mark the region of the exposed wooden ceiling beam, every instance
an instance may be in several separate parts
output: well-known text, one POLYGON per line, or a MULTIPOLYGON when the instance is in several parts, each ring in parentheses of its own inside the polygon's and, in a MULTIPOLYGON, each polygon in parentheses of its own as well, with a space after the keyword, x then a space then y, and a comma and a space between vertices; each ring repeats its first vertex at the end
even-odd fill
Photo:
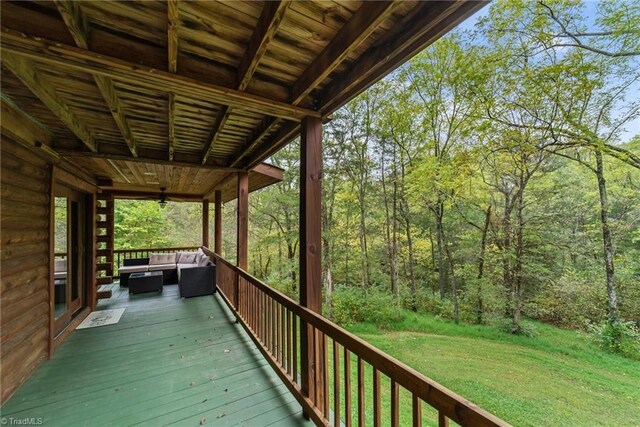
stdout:
MULTIPOLYGON (((137 156, 137 144, 133 136, 121 103, 113 83, 110 79, 103 76, 94 76, 94 80, 106 103, 113 117, 113 118, 133 156, 137 156)), ((90 31, 86 16, 83 13, 78 2, 67 0, 56 0, 56 6, 75 42, 78 47, 84 49, 90 49, 90 31)))
MULTIPOLYGON (((275 35, 285 13, 292 1, 287 0, 279 1, 265 2, 258 24, 253 34, 239 68, 237 78, 237 90, 244 91, 250 82, 260 62, 267 51, 268 45, 275 35)), ((205 147, 203 151, 203 156, 202 164, 206 163, 212 147, 215 145, 232 111, 228 106, 224 106, 219 113, 213 128, 209 142, 205 147)))
MULTIPOLYGON (((57 151, 60 156, 71 158, 80 158, 85 157, 99 159, 109 159, 117 161, 128 161, 132 162, 156 164, 167 165, 167 159, 146 157, 139 157, 133 158, 128 156, 113 154, 102 153, 82 152, 72 150, 58 149, 57 151)), ((170 164, 173 166, 180 166, 232 172, 242 171, 245 169, 211 165, 203 165, 199 163, 184 162, 178 161, 174 161, 170 164)))
POLYGON ((2 120, 1 122, 2 132, 25 145, 36 147, 42 147, 43 144, 49 147, 50 152, 58 158, 58 153, 51 149, 54 139, 54 135, 42 124, 21 109, 10 99, 3 94, 0 94, 0 100, 2 120))
POLYGON ((0 94, 0 99, 2 120, 0 123, 2 134, 7 137, 14 139, 19 143, 28 147, 32 147, 41 153, 54 164, 89 183, 93 183, 95 179, 94 175, 80 167, 76 164, 63 158, 57 151, 52 148, 55 141, 55 137, 49 129, 35 118, 27 113, 18 106, 9 98, 4 94, 0 94))
POLYGON ((299 121, 306 117, 321 117, 319 112, 255 95, 155 69, 148 68, 143 66, 86 50, 24 35, 13 31, 3 29, 0 35, 0 40, 3 53, 11 53, 25 57, 41 63, 45 63, 59 67, 103 76, 155 90, 162 88, 167 91, 172 91, 177 94, 199 98, 206 98, 216 103, 243 110, 247 109, 264 115, 273 116, 295 121, 299 121))
POLYGON ((249 43, 247 51, 243 58, 239 68, 238 77, 238 90, 242 91, 246 89, 254 73, 265 54, 269 44, 275 35, 285 13, 291 2, 287 0, 275 1, 265 2, 263 9, 255 30, 249 43))
POLYGON ((364 2, 350 19, 336 34, 324 49, 299 77, 292 87, 290 103, 296 105, 304 99, 317 85, 323 81, 364 41, 390 16, 398 2, 388 1, 364 2))
POLYGON ((327 115, 333 112, 345 103, 425 48, 470 15, 486 5, 489 1, 469 1, 463 2, 443 1, 420 2, 413 14, 408 16, 373 47, 350 66, 339 78, 333 79, 331 85, 322 92, 319 104, 323 115, 327 115), (417 29, 416 31, 406 31, 406 28, 417 29))
MULTIPOLYGON (((420 2, 415 12, 397 25, 397 29, 388 34, 371 48, 369 53, 360 57, 355 63, 350 65, 345 74, 332 80, 332 84, 320 96, 319 106, 324 116, 328 115, 371 85, 416 54, 466 18, 486 5, 488 1, 455 2, 447 1, 420 2), (420 28, 417 32, 406 31, 406 28, 420 28)), ((265 138, 278 123, 282 128, 272 135, 268 146, 253 155, 244 165, 249 168, 259 163, 297 135, 300 127, 298 123, 285 123, 277 119, 269 119, 256 137, 235 160, 231 166, 235 167, 241 165, 241 160, 249 154, 261 140, 265 138)))
MULTIPOLYGON (((378 28, 380 24, 390 16, 397 4, 392 1, 381 1, 379 2, 369 2, 362 5, 351 18, 336 34, 315 60, 309 65, 292 87, 290 98, 290 103, 297 106, 318 84, 324 80, 364 41, 378 28)), ((275 119, 269 119, 265 125, 259 130, 233 163, 233 167, 239 165, 242 160, 249 153, 278 125, 283 124, 281 120, 275 119)))
POLYGON ((59 98, 55 91, 47 81, 46 77, 38 71, 32 62, 23 59, 17 56, 3 52, 2 57, 2 63, 32 92, 80 139, 92 152, 97 152, 97 145, 92 134, 78 119, 67 104, 59 98))
MULTIPOLYGON (((179 7, 178 0, 168 0, 167 5, 168 29, 167 28, 168 44, 168 71, 171 73, 177 73, 178 55, 178 37, 179 15, 179 7)), ((176 101, 174 92, 169 92, 168 118, 169 130, 169 161, 173 160, 175 145, 175 109, 176 101)))

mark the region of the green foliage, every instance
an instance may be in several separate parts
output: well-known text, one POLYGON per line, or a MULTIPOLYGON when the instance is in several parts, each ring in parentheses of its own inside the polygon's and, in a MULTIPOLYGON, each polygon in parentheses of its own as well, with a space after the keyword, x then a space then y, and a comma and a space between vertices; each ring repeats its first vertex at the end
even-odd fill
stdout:
POLYGON ((599 324, 589 324, 589 332, 595 342, 604 350, 630 358, 640 360, 640 330, 634 322, 626 321, 619 321, 612 325, 609 321, 599 324))
POLYGON ((190 246, 196 246, 202 243, 201 235, 202 213, 201 205, 196 203, 169 203, 163 210, 156 201, 121 200, 117 199, 115 205, 115 249, 152 248, 190 246))
POLYGON ((593 280, 593 275, 580 275, 576 272, 569 270, 556 281, 546 282, 537 293, 530 298, 526 306, 526 312, 531 317, 557 326, 576 329, 584 329, 589 322, 601 323, 606 317, 606 297, 605 288, 593 280))
POLYGON ((332 309, 333 321, 344 326, 360 322, 369 322, 383 328, 388 327, 402 319, 404 313, 390 294, 381 290, 374 288, 366 289, 340 286, 335 288, 332 297, 332 309))
MULTIPOLYGON (((566 424, 573 426, 591 426, 598 424, 628 426, 640 424, 640 393, 638 389, 640 374, 637 361, 603 351, 582 333, 562 329, 532 321, 538 333, 535 337, 525 337, 503 332, 491 325, 472 325, 454 322, 419 313, 407 313, 402 320, 389 329, 381 330, 370 324, 355 324, 348 329, 370 343, 515 426, 540 426, 566 424)), ((410 419, 400 425, 412 424, 410 419)))

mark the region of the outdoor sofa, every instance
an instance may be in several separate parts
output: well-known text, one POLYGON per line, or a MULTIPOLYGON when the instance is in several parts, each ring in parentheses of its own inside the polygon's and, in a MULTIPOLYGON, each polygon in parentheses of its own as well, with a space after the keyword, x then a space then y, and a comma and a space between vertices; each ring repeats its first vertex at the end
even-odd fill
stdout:
POLYGON ((163 275, 163 284, 178 283, 181 297, 188 297, 212 294, 216 292, 215 275, 215 267, 210 258, 199 248, 197 252, 151 253, 145 258, 124 259, 124 265, 119 268, 120 286, 128 286, 129 276, 135 272, 162 271, 163 275))

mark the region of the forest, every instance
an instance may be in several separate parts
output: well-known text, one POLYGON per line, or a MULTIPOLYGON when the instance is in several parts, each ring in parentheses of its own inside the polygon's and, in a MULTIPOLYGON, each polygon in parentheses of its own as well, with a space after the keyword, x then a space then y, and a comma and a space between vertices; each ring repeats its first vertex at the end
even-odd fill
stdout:
MULTIPOLYGON (((470 23, 444 37, 337 112, 324 127, 323 207, 322 211, 324 314, 344 326, 367 321, 383 327, 402 321, 407 312, 425 313, 457 323, 493 325, 509 334, 535 336, 538 322, 590 333, 606 349, 640 359, 640 67, 640 4, 636 1, 618 2, 536 1, 493 2, 470 23)), ((286 171, 284 181, 250 195, 249 272, 290 295, 297 296, 299 198, 299 142, 291 143, 268 160, 286 171)), ((172 203, 163 211, 154 203, 119 201, 116 206, 116 248, 199 245, 200 204, 172 203)), ((232 201, 224 206, 224 256, 231 261, 235 256, 235 207, 232 201)))

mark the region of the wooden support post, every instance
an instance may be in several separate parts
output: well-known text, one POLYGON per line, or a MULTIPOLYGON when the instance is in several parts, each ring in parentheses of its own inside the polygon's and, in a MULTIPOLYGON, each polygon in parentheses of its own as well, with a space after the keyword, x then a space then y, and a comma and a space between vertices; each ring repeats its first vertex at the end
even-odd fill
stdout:
MULTIPOLYGON (((246 272, 248 265, 248 195, 249 191, 248 184, 249 181, 247 172, 238 172, 237 197, 238 201, 237 212, 237 266, 246 272)), ((241 279, 238 275, 235 284, 235 296, 236 309, 238 311, 244 299, 244 293, 241 289, 241 279)))
POLYGON ((214 252, 219 255, 222 255, 222 192, 219 190, 215 190, 215 202, 214 234, 214 252))
MULTIPOLYGON (((321 195, 322 187, 321 183, 322 175, 322 119, 310 118, 302 120, 301 145, 300 209, 300 304, 320 314, 322 310, 321 279, 321 195)), ((324 373, 319 371, 324 370, 324 346, 319 345, 318 340, 312 337, 313 331, 311 327, 303 322, 301 326, 301 388, 304 395, 310 397, 318 404, 324 401, 324 373)))
POLYGON ((237 195, 238 199, 237 220, 237 266, 244 270, 247 270, 248 258, 248 248, 247 244, 248 240, 248 181, 248 172, 238 172, 238 179, 237 195))
POLYGON ((209 200, 203 200, 202 205, 202 245, 209 248, 209 200))

